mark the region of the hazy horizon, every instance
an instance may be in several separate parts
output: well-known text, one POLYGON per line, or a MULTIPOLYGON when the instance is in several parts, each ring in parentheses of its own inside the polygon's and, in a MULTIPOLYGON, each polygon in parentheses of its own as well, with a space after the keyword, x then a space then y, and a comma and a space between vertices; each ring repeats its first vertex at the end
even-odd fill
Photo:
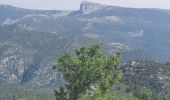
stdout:
POLYGON ((70 1, 65 0, 59 1, 61 0, 35 0, 17 0, 0 0, 0 4, 10 5, 13 6, 22 8, 33 9, 51 10, 75 10, 79 9, 79 7, 82 1, 87 1, 97 3, 108 5, 119 6, 123 7, 140 8, 155 8, 166 9, 170 9, 170 1, 168 0, 159 0, 155 1, 155 0, 146 1, 142 0, 111 0, 80 0, 68 0, 70 1))

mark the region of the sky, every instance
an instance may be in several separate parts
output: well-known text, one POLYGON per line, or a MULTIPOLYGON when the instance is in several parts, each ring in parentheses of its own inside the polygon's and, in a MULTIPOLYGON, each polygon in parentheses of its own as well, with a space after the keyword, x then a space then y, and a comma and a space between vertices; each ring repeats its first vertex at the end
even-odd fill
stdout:
MULTIPOLYGON (((14 6, 24 8, 34 9, 53 10, 75 10, 79 9, 80 3, 85 0, 82 0, 0 0, 0 4, 5 4, 14 6)), ((155 8, 170 9, 170 0, 86 0, 87 1, 98 3, 109 5, 118 6, 126 7, 141 8, 155 8)))

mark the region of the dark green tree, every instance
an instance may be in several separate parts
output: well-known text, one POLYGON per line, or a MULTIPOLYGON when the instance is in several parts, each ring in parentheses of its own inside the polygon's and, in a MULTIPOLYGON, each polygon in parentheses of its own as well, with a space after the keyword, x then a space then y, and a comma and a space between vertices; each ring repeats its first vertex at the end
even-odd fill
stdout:
POLYGON ((92 91, 96 91, 99 92, 104 95, 106 92, 110 90, 113 85, 121 79, 122 75, 122 73, 118 68, 119 62, 120 64, 121 54, 119 53, 112 57, 108 57, 104 55, 103 50, 102 50, 100 45, 93 45, 89 47, 83 47, 79 49, 76 49, 74 54, 68 53, 67 53, 63 55, 58 58, 58 63, 56 66, 52 67, 58 71, 63 73, 63 76, 66 82, 65 89, 61 88, 60 90, 56 91, 55 90, 56 99, 59 100, 78 100, 78 99, 82 94, 86 94, 90 87, 94 87, 96 88, 92 91))

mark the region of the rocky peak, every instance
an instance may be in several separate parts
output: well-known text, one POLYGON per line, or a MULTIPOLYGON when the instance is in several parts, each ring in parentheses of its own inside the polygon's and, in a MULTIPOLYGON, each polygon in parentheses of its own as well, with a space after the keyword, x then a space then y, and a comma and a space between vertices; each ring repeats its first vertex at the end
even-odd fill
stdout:
POLYGON ((86 1, 83 1, 80 6, 80 11, 84 14, 89 14, 93 12, 103 8, 106 7, 106 6, 98 4, 99 3, 94 3, 86 1))

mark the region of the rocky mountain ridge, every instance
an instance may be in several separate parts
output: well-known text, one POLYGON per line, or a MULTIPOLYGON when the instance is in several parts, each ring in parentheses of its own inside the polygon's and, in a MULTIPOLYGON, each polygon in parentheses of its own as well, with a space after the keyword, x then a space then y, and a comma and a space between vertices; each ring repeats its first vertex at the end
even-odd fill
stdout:
POLYGON ((170 35, 170 31, 169 27, 170 23, 170 10, 150 9, 143 9, 127 8, 97 4, 96 3, 82 2, 79 10, 75 11, 39 10, 23 9, 14 7, 1 5, 0 8, 0 75, 0 79, 1 83, 15 83, 25 85, 41 86, 48 85, 58 85, 62 84, 62 75, 59 73, 51 70, 52 66, 57 63, 56 62, 57 55, 67 52, 73 52, 77 48, 90 45, 96 43, 101 43, 107 55, 114 55, 115 52, 122 50, 124 50, 123 61, 124 62, 131 60, 141 59, 158 61, 163 62, 169 61, 170 57, 169 51, 170 51, 169 41, 170 35))

